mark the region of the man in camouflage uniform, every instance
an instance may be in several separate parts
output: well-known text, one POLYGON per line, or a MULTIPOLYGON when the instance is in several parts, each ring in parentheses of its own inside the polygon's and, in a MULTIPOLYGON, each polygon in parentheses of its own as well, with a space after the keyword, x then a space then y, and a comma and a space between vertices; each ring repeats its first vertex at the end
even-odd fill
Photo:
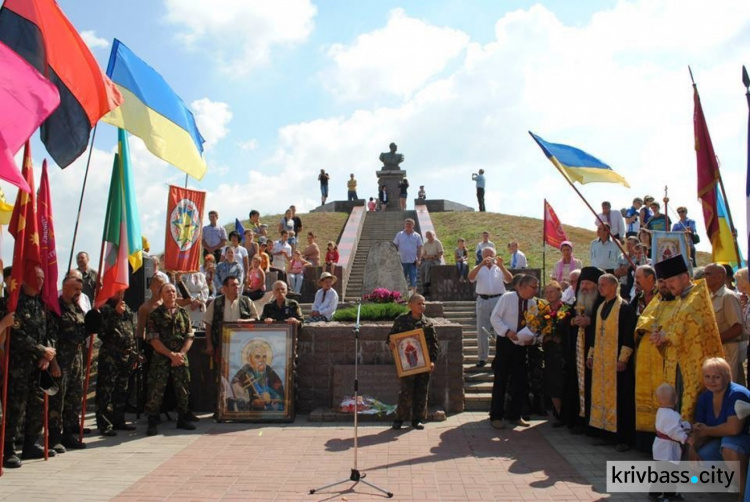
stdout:
POLYGON ((298 302, 287 298, 287 284, 283 281, 276 281, 273 285, 273 290, 274 300, 264 305, 260 320, 267 323, 280 322, 284 322, 295 325, 300 329, 303 321, 302 313, 298 302))
POLYGON ((158 433, 157 427, 161 405, 168 380, 172 377, 178 412, 177 428, 188 430, 195 430, 195 426, 187 419, 190 375, 187 355, 193 341, 194 335, 190 316, 187 310, 177 305, 177 289, 171 284, 163 284, 160 292, 162 303, 150 314, 146 329, 146 339, 155 350, 150 364, 148 378, 148 395, 145 411, 148 415, 148 424, 147 435, 152 436, 158 433))
POLYGON ((125 290, 121 290, 101 307, 102 326, 99 336, 102 342, 98 358, 98 374, 96 387, 97 425, 103 436, 116 436, 115 430, 133 431, 135 427, 125 422, 125 412, 128 396, 128 383, 137 358, 135 331, 136 327, 135 315, 124 301, 125 290))
POLYGON ((411 417, 412 428, 419 429, 425 428, 419 423, 426 420, 427 414, 427 408, 428 386, 431 372, 435 369, 435 362, 438 357, 440 348, 435 329, 431 320, 424 316, 425 300, 422 295, 414 294, 409 300, 408 306, 410 311, 397 317, 387 338, 387 342, 393 351, 396 343, 391 341, 391 335, 418 329, 423 329, 431 362, 431 368, 429 372, 404 377, 400 379, 400 389, 395 419, 392 426, 393 429, 401 429, 404 419, 411 417))
MULTIPOLYGON (((23 416, 24 439, 22 457, 26 459, 43 458, 43 448, 36 443, 43 427, 43 397, 39 384, 39 370, 46 371, 56 354, 55 349, 48 346, 50 341, 48 334, 48 313, 39 295, 44 282, 44 274, 40 267, 35 267, 35 281, 31 283, 24 282, 15 313, 15 322, 12 314, 6 315, 0 323, 0 329, 5 329, 12 321, 13 327, 10 333, 10 357, 8 379, 8 396, 5 436, 4 466, 8 468, 21 468, 21 461, 15 453, 14 446, 15 436, 23 416)), ((51 449, 50 456, 54 456, 55 452, 51 449)))
POLYGON ((84 313, 79 304, 79 298, 82 293, 83 281, 77 277, 69 276, 63 280, 62 293, 58 299, 61 315, 51 314, 55 325, 54 334, 56 342, 57 354, 52 363, 53 375, 59 371, 60 375, 57 379, 60 391, 49 399, 49 426, 50 434, 49 443, 55 451, 62 452, 67 448, 82 449, 86 446, 79 438, 80 416, 82 408, 83 390, 85 366, 83 354, 83 348, 88 336, 85 325, 84 313))

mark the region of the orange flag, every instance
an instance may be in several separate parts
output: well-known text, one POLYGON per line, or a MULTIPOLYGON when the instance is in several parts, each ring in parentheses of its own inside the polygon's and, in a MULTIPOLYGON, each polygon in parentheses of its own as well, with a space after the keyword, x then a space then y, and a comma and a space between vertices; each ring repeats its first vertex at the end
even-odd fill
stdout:
POLYGON ((8 310, 13 313, 16 308, 21 286, 24 281, 31 283, 36 281, 36 267, 41 266, 40 253, 40 240, 37 223, 36 212, 36 206, 33 170, 29 142, 26 142, 24 151, 22 175, 31 189, 30 194, 19 189, 9 227, 9 231, 15 240, 8 310))

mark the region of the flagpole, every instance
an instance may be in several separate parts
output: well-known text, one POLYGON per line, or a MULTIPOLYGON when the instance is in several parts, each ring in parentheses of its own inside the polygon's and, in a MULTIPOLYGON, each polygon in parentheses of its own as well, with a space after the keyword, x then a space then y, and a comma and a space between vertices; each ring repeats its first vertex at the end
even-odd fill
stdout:
MULTIPOLYGON (((746 88, 746 97, 748 105, 748 132, 747 155, 747 175, 746 185, 747 207, 746 211, 747 215, 747 225, 750 230, 750 76, 749 76, 745 66, 743 64, 742 73, 742 78, 743 84, 746 88)), ((748 247, 748 251, 750 254, 750 231, 748 231, 747 241, 748 247)))
POLYGON ((71 251, 67 270, 69 271, 72 267, 72 264, 80 219, 83 200, 86 187, 87 181, 95 139, 98 126, 98 122, 94 127, 91 144, 89 148, 89 152, 85 172, 80 198, 76 220, 74 228, 74 233, 72 238, 71 251))
MULTIPOLYGON (((83 443, 84 430, 86 413, 87 397, 90 380, 91 367, 93 355, 93 347, 95 343, 96 334, 92 333, 89 340, 89 344, 87 354, 87 361, 82 400, 82 409, 80 421, 79 441, 83 443)), ((104 259, 105 239, 108 234, 109 214, 111 210, 111 200, 108 200, 107 211, 105 215, 104 229, 103 234, 99 260, 97 277, 101 279, 96 281, 94 293, 94 304, 92 308, 96 309, 97 298, 101 284, 102 271, 104 259)))
MULTIPOLYGON (((0 427, 0 451, 2 451, 4 456, 5 446, 5 434, 6 428, 7 406, 8 386, 9 364, 10 342, 11 331, 9 326, 5 331, 5 342, 3 363, 3 367, 2 414, 2 419, 0 427)), ((3 463, 0 461, 0 476, 3 476, 3 463)))
MULTIPOLYGON (((602 226, 605 223, 599 215, 593 208, 569 178, 554 161, 553 164, 569 184, 571 187, 595 216, 602 226)), ((637 267, 619 241, 619 240, 614 237, 609 226, 605 226, 611 239, 616 245, 628 261, 632 268, 636 269, 637 267)))
POLYGON ((541 284, 544 284, 546 280, 546 226, 547 228, 546 221, 546 216, 547 210, 546 212, 547 202, 544 198, 543 219, 542 217, 543 229, 543 258, 542 279, 541 284))

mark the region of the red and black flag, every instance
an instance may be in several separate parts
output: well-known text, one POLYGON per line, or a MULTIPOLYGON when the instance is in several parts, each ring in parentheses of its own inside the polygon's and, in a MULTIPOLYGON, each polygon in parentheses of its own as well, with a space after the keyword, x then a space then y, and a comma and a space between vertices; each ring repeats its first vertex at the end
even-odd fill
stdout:
POLYGON ((26 60, 57 87, 62 103, 41 125, 41 138, 51 156, 60 167, 67 167, 86 150, 91 130, 99 119, 122 102, 122 96, 112 82, 105 76, 94 57, 74 27, 53 0, 5 0, 0 12, 0 40, 26 60))

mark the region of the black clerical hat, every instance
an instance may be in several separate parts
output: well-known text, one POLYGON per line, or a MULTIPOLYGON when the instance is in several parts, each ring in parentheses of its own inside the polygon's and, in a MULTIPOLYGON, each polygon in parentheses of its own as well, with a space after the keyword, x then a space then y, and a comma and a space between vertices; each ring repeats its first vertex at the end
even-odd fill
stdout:
POLYGON ((605 272, 599 268, 590 266, 582 267, 579 279, 579 283, 582 281, 589 281, 597 283, 599 279, 605 272))
POLYGON ((656 272, 657 278, 662 279, 667 279, 684 273, 688 273, 688 269, 684 257, 680 254, 667 259, 660 262, 656 263, 654 267, 656 272))

